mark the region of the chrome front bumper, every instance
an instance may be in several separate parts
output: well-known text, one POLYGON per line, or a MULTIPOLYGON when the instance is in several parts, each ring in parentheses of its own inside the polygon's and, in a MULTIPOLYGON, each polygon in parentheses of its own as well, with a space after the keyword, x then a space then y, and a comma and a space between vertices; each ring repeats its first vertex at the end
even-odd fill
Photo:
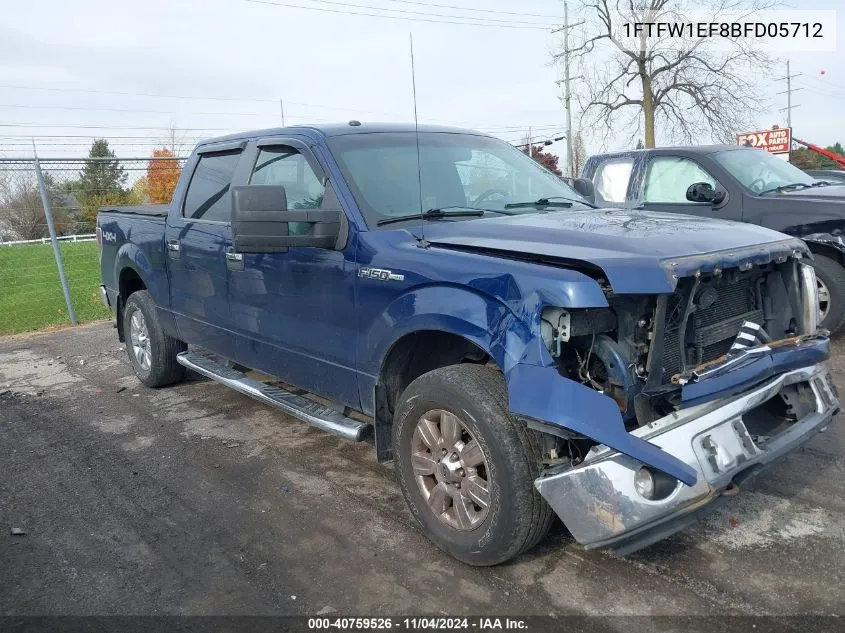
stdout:
POLYGON ((629 553, 676 532, 696 520, 699 513, 730 490, 735 492, 734 483, 756 474, 766 465, 791 451, 825 428, 839 408, 838 398, 827 370, 822 363, 783 374, 742 395, 680 410, 631 433, 652 443, 694 468, 698 474, 697 482, 691 487, 678 482, 671 494, 659 501, 647 500, 634 487, 634 475, 643 464, 605 446, 594 447, 580 465, 566 470, 547 472, 535 481, 535 486, 563 521, 576 540, 589 548, 612 547, 623 553, 629 553), (806 382, 812 395, 808 413, 775 436, 762 441, 751 437, 742 416, 778 395, 787 385, 806 382))

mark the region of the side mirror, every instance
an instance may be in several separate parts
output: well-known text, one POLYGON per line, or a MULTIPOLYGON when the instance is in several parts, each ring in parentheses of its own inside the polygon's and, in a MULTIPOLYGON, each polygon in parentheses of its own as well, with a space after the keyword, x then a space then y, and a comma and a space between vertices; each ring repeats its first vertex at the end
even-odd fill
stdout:
POLYGON ((579 194, 593 204, 595 200, 595 190, 592 181, 582 178, 575 178, 572 182, 572 186, 579 194))
POLYGON ((285 252, 290 247, 306 247, 334 248, 340 231, 340 210, 300 209, 288 210, 285 188, 277 185, 247 185, 232 187, 232 231, 234 252, 249 253, 262 253, 285 252), (301 223, 307 225, 307 232, 298 231, 291 235, 290 223, 301 223))
POLYGON ((691 202, 717 204, 724 200, 725 195, 724 192, 717 192, 711 184, 704 182, 698 182, 689 186, 686 192, 686 199, 691 202))

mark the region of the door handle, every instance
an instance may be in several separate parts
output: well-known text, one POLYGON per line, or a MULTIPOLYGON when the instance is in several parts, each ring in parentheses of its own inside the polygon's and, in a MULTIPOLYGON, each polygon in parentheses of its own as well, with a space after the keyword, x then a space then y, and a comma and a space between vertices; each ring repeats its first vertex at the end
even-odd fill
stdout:
POLYGON ((229 246, 227 249, 225 254, 226 258, 227 268, 232 271, 244 271, 244 261, 243 254, 235 252, 233 247, 229 246))
POLYGON ((177 260, 181 258, 180 245, 179 240, 167 240, 166 246, 168 258, 172 260, 177 260))

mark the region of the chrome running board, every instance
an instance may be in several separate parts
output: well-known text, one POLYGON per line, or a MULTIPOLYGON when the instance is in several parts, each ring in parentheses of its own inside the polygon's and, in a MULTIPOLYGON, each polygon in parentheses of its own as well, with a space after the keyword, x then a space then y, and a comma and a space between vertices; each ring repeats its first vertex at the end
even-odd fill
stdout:
POLYGON ((188 351, 177 354, 177 361, 185 367, 246 395, 250 396, 320 429, 354 441, 363 441, 372 429, 371 425, 354 420, 331 408, 286 390, 278 386, 268 384, 251 378, 242 372, 229 368, 202 354, 188 351))

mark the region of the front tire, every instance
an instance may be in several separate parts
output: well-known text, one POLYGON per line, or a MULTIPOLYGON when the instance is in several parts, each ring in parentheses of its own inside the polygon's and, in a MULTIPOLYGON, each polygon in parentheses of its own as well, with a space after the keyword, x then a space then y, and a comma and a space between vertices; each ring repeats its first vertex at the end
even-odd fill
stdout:
POLYGON ((184 378, 186 369, 176 361, 177 354, 188 349, 185 344, 165 334, 158 319, 155 304, 148 291, 143 290, 132 293, 127 301, 123 312, 125 337, 128 356, 137 377, 146 386, 156 388, 180 381, 184 378))
POLYGON ((820 320, 820 327, 827 329, 834 333, 840 330, 845 324, 845 269, 838 261, 820 254, 814 254, 813 264, 819 286, 820 320))
POLYGON ((488 566, 503 562, 531 548, 545 536, 554 518, 553 512, 532 484, 539 473, 541 457, 537 434, 508 414, 506 388, 502 374, 489 366, 462 364, 433 370, 414 380, 403 393, 394 414, 393 437, 396 476, 410 510, 433 542, 456 558, 471 565, 488 566))

